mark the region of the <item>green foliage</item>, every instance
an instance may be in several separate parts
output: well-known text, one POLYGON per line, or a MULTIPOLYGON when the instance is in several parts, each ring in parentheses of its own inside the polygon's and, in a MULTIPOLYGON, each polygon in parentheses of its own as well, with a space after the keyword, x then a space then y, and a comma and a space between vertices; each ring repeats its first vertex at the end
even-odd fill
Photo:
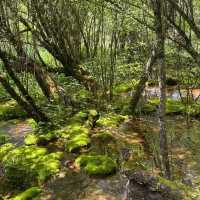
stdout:
POLYGON ((5 133, 0 131, 0 145, 1 145, 5 144, 9 142, 11 138, 5 133))
POLYGON ((113 92, 115 95, 122 93, 126 93, 134 89, 135 86, 137 85, 138 81, 137 81, 134 79, 127 82, 124 82, 119 84, 114 87, 113 92))
POLYGON ((70 122, 75 123, 84 123, 88 118, 88 113, 86 112, 81 111, 77 113, 70 119, 70 122))
POLYGON ((100 126, 112 127, 116 127, 122 122, 128 118, 129 117, 121 115, 114 113, 107 113, 109 114, 105 114, 103 117, 102 115, 98 121, 97 119, 97 125, 100 126))
POLYGON ((93 156, 95 155, 82 155, 78 157, 75 162, 76 162, 76 164, 84 169, 84 171, 90 175, 109 175, 115 173, 117 166, 115 161, 111 158, 107 156, 101 155, 93 156))
POLYGON ((27 116, 27 114, 20 108, 22 107, 19 107, 15 101, 11 100, 9 101, 0 103, 0 120, 6 120, 19 118, 23 118, 27 116))
POLYGON ((115 141, 115 139, 111 133, 107 131, 102 131, 98 132, 98 133, 93 135, 93 137, 103 144, 105 145, 105 143, 107 143, 111 141, 115 141))
POLYGON ((28 189, 14 197, 8 200, 31 200, 36 199, 34 200, 38 199, 39 200, 39 196, 42 191, 40 188, 36 187, 32 187, 28 189))
MULTIPOLYGON (((182 102, 177 100, 167 99, 166 106, 166 114, 179 114, 184 113, 185 107, 183 103, 182 102)), ((144 106, 142 110, 146 113, 154 112, 158 110, 159 103, 159 99, 155 98, 153 98, 149 100, 148 101, 144 106)))
POLYGON ((7 178, 11 185, 19 187, 24 187, 31 186, 33 182, 34 183, 42 182, 52 175, 58 172, 60 167, 60 161, 59 161, 62 157, 62 153, 60 152, 52 153, 48 154, 47 150, 45 148, 41 148, 34 146, 22 146, 11 150, 5 154, 2 160, 2 165, 4 169, 4 174, 6 178, 7 178))

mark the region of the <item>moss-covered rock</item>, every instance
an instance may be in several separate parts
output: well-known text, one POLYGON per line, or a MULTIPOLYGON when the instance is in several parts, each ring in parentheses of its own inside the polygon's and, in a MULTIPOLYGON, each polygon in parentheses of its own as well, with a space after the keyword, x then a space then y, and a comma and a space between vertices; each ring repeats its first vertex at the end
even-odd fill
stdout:
POLYGON ((34 145, 38 143, 39 138, 36 134, 32 133, 27 135, 26 134, 24 141, 25 144, 28 145, 34 145))
POLYGON ((107 156, 101 155, 82 155, 78 157, 75 162, 76 162, 76 164, 84 169, 84 171, 90 175, 109 175, 115 173, 117 166, 116 162, 111 158, 107 156))
POLYGON ((16 146, 11 143, 7 143, 1 146, 0 147, 0 162, 6 154, 10 152, 8 151, 10 151, 15 148, 15 147, 16 146))
POLYGON ((72 124, 74 125, 70 125, 65 128, 65 132, 62 133, 62 137, 67 138, 68 138, 67 142, 66 143, 66 147, 67 151, 71 152, 79 150, 80 148, 88 146, 90 143, 89 133, 89 129, 81 125, 77 124, 72 124))
POLYGON ((41 148, 34 146, 22 146, 20 147, 19 147, 9 151, 6 155, 4 153, 4 156, 2 160, 2 165, 4 169, 4 174, 11 184, 16 186, 23 187, 31 186, 32 183, 36 183, 45 181, 48 177, 58 172, 60 168, 60 161, 59 161, 62 157, 63 153, 59 152, 49 154, 45 148, 41 148))
POLYGON ((36 129, 38 126, 37 122, 33 119, 31 118, 26 120, 27 124, 31 126, 33 128, 31 129, 36 129))
POLYGON ((109 113, 107 114, 103 116, 102 115, 98 121, 97 119, 97 125, 99 126, 112 127, 116 127, 122 122, 128 118, 129 117, 121 115, 114 113, 109 113))
POLYGON ((26 135, 25 140, 24 138, 24 143, 27 145, 34 145, 36 144, 41 145, 45 145, 49 143, 50 141, 54 141, 53 140, 58 138, 58 137, 57 133, 52 131, 53 132, 50 132, 46 134, 39 134, 33 133, 26 135))
POLYGON ((37 187, 32 187, 28 189, 14 197, 9 200, 31 200, 36 199, 34 200, 38 199, 39 200, 40 193, 43 191, 39 188, 37 187))

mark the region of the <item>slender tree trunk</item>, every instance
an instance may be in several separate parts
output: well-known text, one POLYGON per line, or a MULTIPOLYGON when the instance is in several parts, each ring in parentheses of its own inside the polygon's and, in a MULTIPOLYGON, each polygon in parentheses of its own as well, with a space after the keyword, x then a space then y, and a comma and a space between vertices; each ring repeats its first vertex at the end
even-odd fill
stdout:
POLYGON ((6 79, 2 76, 0 74, 0 81, 5 90, 7 91, 14 100, 16 100, 16 101, 22 108, 24 110, 27 112, 28 116, 32 118, 37 122, 41 121, 41 119, 39 115, 32 108, 29 104, 20 97, 10 85, 6 79))
POLYGON ((165 112, 166 110, 166 84, 165 86, 166 80, 166 76, 165 55, 165 32, 164 9, 165 5, 164 4, 164 0, 155 0, 154 5, 154 12, 156 20, 156 35, 157 39, 158 57, 157 62, 159 69, 159 83, 160 93, 159 116, 160 136, 160 146, 161 156, 162 166, 161 166, 164 172, 164 176, 169 179, 170 179, 171 175, 169 159, 168 150, 168 146, 166 128, 165 112))
POLYGON ((151 75, 152 68, 156 60, 156 51, 157 50, 153 49, 150 57, 147 62, 147 63, 144 68, 143 72, 140 78, 140 80, 137 86, 132 98, 130 102, 130 108, 132 113, 134 113, 139 101, 142 94, 145 88, 145 85, 148 80, 150 73, 151 75))
POLYGON ((29 104, 29 105, 31 108, 33 113, 38 116, 38 120, 41 121, 48 121, 48 119, 44 113, 42 113, 36 105, 34 101, 31 96, 30 96, 28 92, 21 83, 20 81, 15 74, 12 69, 12 68, 11 64, 10 64, 8 59, 4 53, 0 50, 0 57, 2 60, 4 64, 4 66, 6 70, 9 75, 13 80, 21 93, 26 100, 29 104))

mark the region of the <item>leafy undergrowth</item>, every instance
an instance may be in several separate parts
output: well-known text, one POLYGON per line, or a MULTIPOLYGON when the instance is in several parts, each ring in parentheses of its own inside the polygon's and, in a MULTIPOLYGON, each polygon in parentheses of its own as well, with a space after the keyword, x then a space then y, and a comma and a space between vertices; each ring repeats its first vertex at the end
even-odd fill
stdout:
POLYGON ((24 118, 28 116, 26 114, 14 100, 10 100, 10 101, 0 103, 0 121, 3 120, 9 120, 11 119, 24 118))
MULTIPOLYGON (((195 117, 200 115, 200 102, 198 101, 186 107, 184 103, 181 101, 177 100, 167 99, 166 106, 166 114, 188 114, 195 117)), ((159 103, 159 99, 155 98, 153 98, 149 100, 148 101, 144 106, 143 105, 142 112, 147 113, 156 112, 158 109, 159 103)))
POLYGON ((110 113, 106 114, 100 117, 98 121, 97 119, 97 126, 104 127, 110 127, 114 128, 118 126, 120 123, 129 118, 127 117, 129 116, 125 116, 113 113, 110 113))

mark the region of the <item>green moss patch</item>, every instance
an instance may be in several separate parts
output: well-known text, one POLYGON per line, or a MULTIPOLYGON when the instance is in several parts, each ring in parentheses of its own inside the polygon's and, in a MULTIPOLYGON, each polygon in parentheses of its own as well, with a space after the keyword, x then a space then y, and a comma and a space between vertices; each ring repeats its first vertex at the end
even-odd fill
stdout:
POLYGON ((4 169, 4 174, 11 184, 16 186, 23 187, 31 186, 32 183, 36 183, 45 181, 48 177, 58 172, 60 168, 60 158, 61 160, 63 154, 61 152, 51 153, 49 154, 45 148, 41 148, 34 146, 22 146, 11 150, 5 154, 2 160, 2 165, 4 169))
POLYGON ((14 197, 9 200, 31 200, 36 199, 34 200, 38 199, 39 200, 39 196, 42 191, 40 188, 36 187, 32 187, 30 188, 14 197))
POLYGON ((55 133, 57 132, 50 132, 46 134, 39 134, 33 133, 26 135, 25 140, 24 138, 24 143, 27 145, 33 145, 37 144, 41 145, 45 145, 49 143, 51 141, 58 138, 57 134, 55 133))
POLYGON ((116 127, 122 122, 128 118, 129 117, 113 113, 109 113, 105 115, 99 118, 101 119, 97 120, 97 125, 99 126, 112 127, 116 127))
POLYGON ((84 169, 84 171, 90 175, 109 175, 115 173, 117 166, 115 161, 111 158, 107 156, 101 155, 94 156, 90 155, 82 155, 78 157, 75 162, 76 162, 76 164, 84 169))
POLYGON ((14 145, 11 143, 7 143, 1 146, 0 147, 0 162, 6 154, 10 152, 8 151, 11 151, 13 148, 14 150, 15 145, 14 145))
POLYGON ((131 80, 127 82, 121 83, 115 86, 113 90, 113 93, 116 95, 121 93, 125 93, 130 91, 134 89, 133 88, 137 85, 138 82, 134 79, 132 80, 131 80))
POLYGON ((62 137, 66 138, 68 139, 66 143, 66 147, 67 151, 72 152, 79 150, 81 147, 85 147, 89 145, 90 141, 89 134, 89 129, 83 126, 76 124, 72 124, 74 125, 70 125, 65 128, 65 131, 62 132, 62 137))
POLYGON ((26 120, 27 124, 31 126, 33 128, 31 129, 36 129, 38 126, 37 122, 33 119, 31 118, 26 120))

